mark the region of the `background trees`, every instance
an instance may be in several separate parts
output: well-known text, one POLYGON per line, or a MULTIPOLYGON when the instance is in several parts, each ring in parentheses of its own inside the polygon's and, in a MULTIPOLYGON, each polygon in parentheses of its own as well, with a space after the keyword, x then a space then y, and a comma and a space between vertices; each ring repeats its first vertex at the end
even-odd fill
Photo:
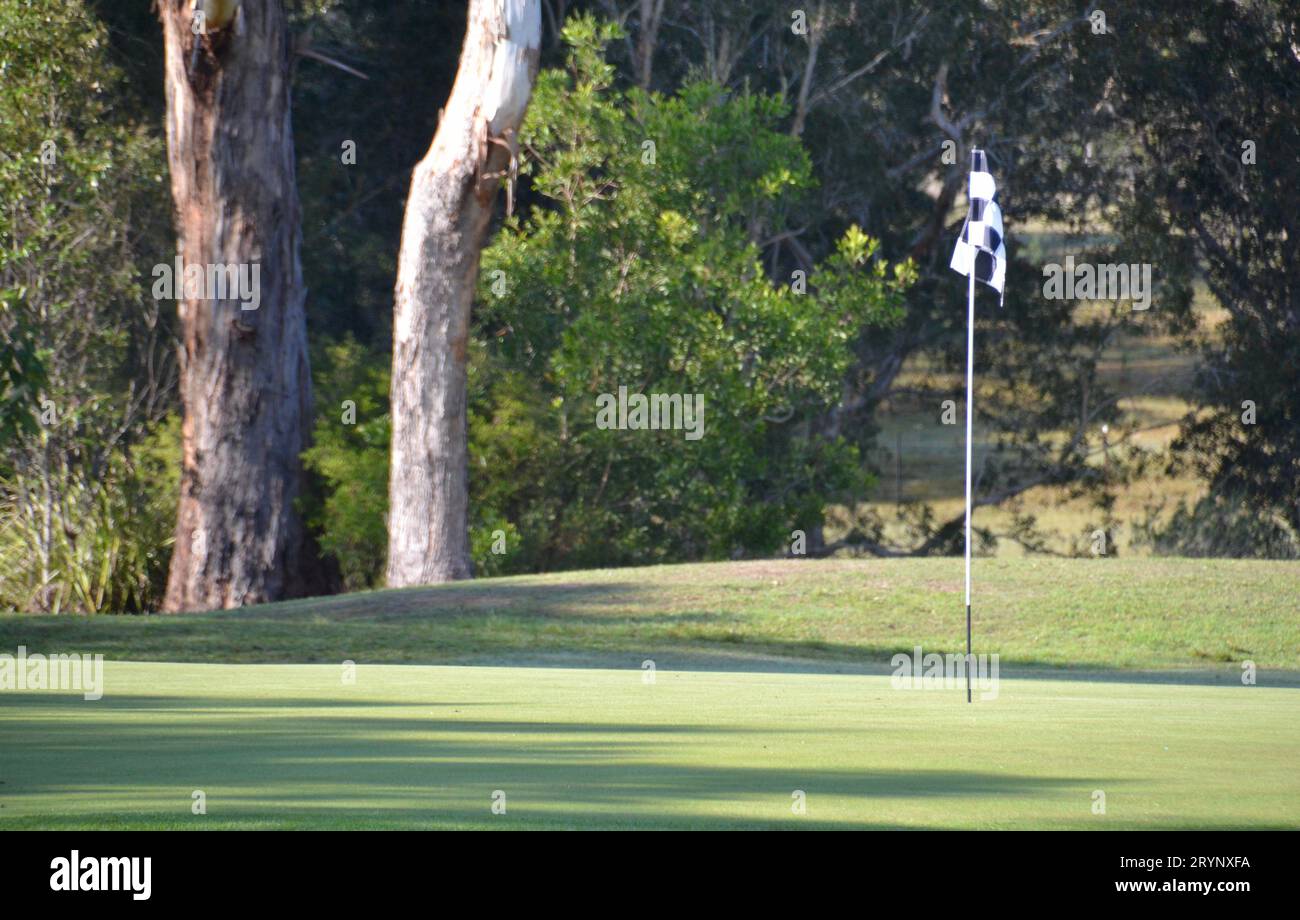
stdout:
MULTIPOLYGON (((476 565, 514 570, 777 552, 789 544, 792 529, 815 527, 828 500, 864 495, 868 480, 855 447, 814 430, 811 423, 838 400, 843 375, 854 358, 849 345, 862 327, 896 324, 912 271, 881 259, 875 242, 853 227, 812 271, 775 285, 762 268, 760 243, 814 185, 806 152, 781 127, 786 107, 772 96, 727 93, 709 81, 690 83, 672 97, 616 90, 604 48, 619 32, 579 17, 565 31, 570 50, 564 67, 543 74, 521 134, 521 173, 539 206, 506 221, 484 256, 470 365, 471 512, 476 565), (629 433, 594 426, 597 397, 624 386, 634 393, 704 394, 704 439, 687 441, 682 431, 629 433), (492 553, 493 532, 499 532, 508 553, 492 553)), ((323 420, 310 459, 328 481, 325 514, 372 534, 382 511, 362 482, 375 483, 377 429, 341 426, 323 420)), ((339 373, 356 379, 358 348, 335 351, 339 373)), ((357 381, 346 391, 373 394, 375 383, 357 381)))
POLYGON ((49 611, 139 610, 157 605, 164 581, 174 509, 174 476, 149 437, 151 426, 165 416, 175 379, 164 310, 150 295, 140 273, 170 232, 159 137, 138 119, 108 48, 106 31, 79 1, 63 0, 39 4, 5 0, 0 3, 0 324, 0 607, 49 611))
POLYGON ((863 328, 887 327, 901 320, 902 293, 913 278, 910 266, 891 267, 861 230, 851 227, 812 271, 776 281, 765 274, 761 248, 814 184, 807 151, 781 128, 788 108, 776 97, 727 90, 709 80, 689 81, 672 95, 617 90, 603 48, 619 32, 576 17, 563 34, 571 49, 565 68, 545 73, 523 133, 523 167, 542 202, 523 220, 508 219, 485 258, 479 324, 488 347, 485 370, 531 380, 538 429, 559 432, 544 493, 524 476, 519 491, 496 510, 522 527, 536 566, 774 553, 789 543, 791 530, 815 526, 828 499, 864 494, 865 478, 853 446, 817 431, 814 422, 839 400, 842 379, 853 358, 849 345, 863 328), (702 394, 705 435, 693 442, 680 431, 640 433, 598 429, 593 423, 598 394, 616 394, 622 385, 632 393, 702 394))
MULTIPOLYGON (((1283 2, 1260 0, 1106 10, 1063 0, 814 3, 543 1, 540 79, 508 217, 497 201, 466 342, 470 554, 479 573, 782 552, 795 528, 807 531, 810 552, 946 553, 959 548, 960 526, 942 496, 944 450, 906 454, 902 471, 935 487, 894 507, 895 435, 903 423, 937 432, 944 399, 960 400, 964 292, 946 270, 968 146, 988 148, 1006 201, 1013 259, 1006 308, 980 311, 977 521, 985 539, 1064 553, 1095 527, 1134 526, 1132 483, 1180 489, 1143 532, 1148 551, 1292 555, 1298 550, 1295 398, 1296 33, 1283 2), (594 397, 620 384, 706 394, 706 451, 671 431, 633 439, 593 427, 594 397), (1150 310, 1044 299, 1041 266, 1070 254, 1083 261, 1151 262, 1158 287, 1150 310), (620 25, 616 33, 585 24, 564 43, 560 29, 585 12, 620 25), (1053 538, 1050 503, 1074 502, 1064 535, 1053 538), (1179 438, 1149 405, 1176 405, 1179 438), (1177 367, 1127 373, 1127 360, 1177 367)), ((180 461, 171 310, 148 297, 149 266, 171 259, 164 161, 165 64, 155 18, 143 6, 65 1, 42 5, 1 2, 4 309, 0 323, 0 514, 6 516, 0 604, 121 609, 154 608, 170 550, 168 508, 180 461), (91 574, 98 531, 121 535, 124 550, 91 574), (58 534, 77 534, 72 561, 41 567, 58 534), (40 142, 57 140, 58 166, 41 163, 40 142), (53 426, 40 423, 43 398, 61 407, 53 426)), ((317 406, 302 419, 316 430, 297 504, 348 588, 384 582, 392 306, 405 196, 456 74, 468 6, 313 0, 288 5, 283 63, 294 93, 295 167, 302 196, 302 267, 317 406), (323 54, 365 74, 364 81, 325 64, 323 54)))
POLYGON ((1189 466, 1210 483, 1211 494, 1162 538, 1171 549, 1208 554, 1296 554, 1300 523, 1300 231, 1296 206, 1300 177, 1300 19, 1280 14, 1286 4, 1253 2, 1199 5, 1193 14, 1172 19, 1158 9, 1142 9, 1112 48, 1093 50, 1081 65, 1112 74, 1110 85, 1099 87, 1108 100, 1109 125, 1132 126, 1134 183, 1147 202, 1131 210, 1126 240, 1160 240, 1171 264, 1198 262, 1208 287, 1227 315, 1216 337, 1191 337, 1201 361, 1194 386, 1202 411, 1188 414, 1173 453, 1173 467, 1189 466))

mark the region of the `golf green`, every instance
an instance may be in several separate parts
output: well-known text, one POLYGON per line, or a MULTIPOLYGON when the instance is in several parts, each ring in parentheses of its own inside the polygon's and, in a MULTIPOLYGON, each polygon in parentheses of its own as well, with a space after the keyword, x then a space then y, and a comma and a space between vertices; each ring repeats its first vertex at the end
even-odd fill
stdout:
POLYGON ((353 827, 670 828, 1039 828, 1300 827, 1300 687, 1234 684, 1219 677, 1003 673, 997 697, 967 705, 959 689, 894 690, 888 675, 571 668, 359 665, 349 683, 345 666, 184 664, 107 661, 102 699, 88 702, 72 692, 8 691, 0 695, 0 828, 349 828, 353 827))

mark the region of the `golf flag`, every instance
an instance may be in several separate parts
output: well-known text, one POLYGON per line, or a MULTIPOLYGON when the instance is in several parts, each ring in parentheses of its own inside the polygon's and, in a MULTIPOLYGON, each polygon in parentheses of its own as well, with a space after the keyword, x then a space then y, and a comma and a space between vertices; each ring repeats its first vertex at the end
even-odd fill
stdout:
POLYGON ((983 150, 972 150, 972 166, 969 178, 969 212, 955 247, 950 264, 950 268, 968 277, 973 268, 977 280, 997 290, 1001 297, 1004 289, 1006 256, 1003 238, 1003 226, 1000 208, 993 199, 996 192, 996 184, 987 169, 987 162, 983 150))
POLYGON ((965 489, 965 577, 967 702, 971 703, 972 629, 972 587, 971 568, 972 546, 972 470, 975 337, 975 281, 994 287, 1001 297, 1004 290, 1006 261, 1001 211, 993 200, 997 186, 988 170, 985 152, 973 148, 969 187, 969 211, 949 266, 968 278, 968 310, 966 388, 965 489))

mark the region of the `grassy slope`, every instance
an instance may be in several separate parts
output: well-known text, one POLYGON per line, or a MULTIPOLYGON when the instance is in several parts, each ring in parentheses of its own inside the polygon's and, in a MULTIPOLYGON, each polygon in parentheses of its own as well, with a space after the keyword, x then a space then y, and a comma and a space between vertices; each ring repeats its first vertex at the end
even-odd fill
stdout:
MULTIPOLYGON (((530 663, 632 666, 652 657, 664 668, 728 665, 782 667, 789 658, 844 669, 887 670, 891 653, 921 644, 928 651, 958 651, 963 638, 962 561, 945 558, 896 560, 802 560, 711 564, 553 574, 299 601, 204 615, 129 617, 0 616, 0 649, 99 652, 116 659, 210 662, 530 663)), ((1300 669, 1300 564, 1286 562, 1116 558, 1072 559, 976 560, 975 650, 1000 653, 1003 663, 1112 668, 1218 668, 1227 676, 1247 658, 1262 668, 1300 669)))
POLYGON ((108 662, 105 699, 94 703, 59 694, 6 694, 0 750, 0 827, 316 827, 1054 827, 1300 827, 1300 689, 1031 679, 1003 680, 999 698, 966 706, 958 691, 893 691, 886 676, 658 671, 653 685, 637 670, 360 666, 353 685, 342 685, 339 666, 190 665, 108 662), (208 814, 191 815, 191 793, 206 792, 208 814), (494 789, 506 792, 507 814, 489 811, 494 789), (807 815, 791 813, 795 789, 807 792, 807 815), (1106 815, 1091 811, 1096 789, 1106 793, 1106 815))
POLYGON ((890 652, 921 643, 929 652, 955 649, 962 633, 960 559, 754 562, 573 573, 302 601, 215 614, 162 617, 0 617, 0 649, 106 653, 106 694, 94 703, 64 693, 0 692, 0 827, 232 828, 237 827, 1300 827, 1300 687, 1294 673, 1262 671, 1258 687, 1241 686, 1235 661, 1249 657, 1263 668, 1296 668, 1300 566, 1284 563, 1128 559, 979 561, 976 649, 1002 654, 1000 696, 967 707, 959 690, 895 691, 885 675, 808 672, 888 670, 890 652), (1027 664, 1200 669, 1197 674, 1050 673, 1027 664), (191 662, 329 662, 315 665, 177 664, 113 659, 179 659, 191 662), (511 667, 397 667, 376 662, 508 663, 511 667), (189 814, 194 789, 207 793, 208 815, 189 814), (808 814, 790 812, 795 789, 808 793, 808 814), (491 794, 506 791, 508 814, 491 814, 491 794), (360 661, 354 685, 342 681, 344 659, 360 661), (1092 814, 1093 791, 1106 792, 1107 814, 1092 814), (644 658, 656 660, 655 682, 643 682, 644 658))

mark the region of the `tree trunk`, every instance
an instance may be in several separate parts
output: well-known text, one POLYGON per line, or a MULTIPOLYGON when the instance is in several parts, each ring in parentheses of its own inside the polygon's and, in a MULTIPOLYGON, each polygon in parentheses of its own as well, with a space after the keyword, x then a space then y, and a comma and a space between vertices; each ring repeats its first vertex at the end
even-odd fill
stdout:
POLYGON ((404 221, 395 297, 394 348, 391 391, 392 436, 387 584, 392 587, 434 583, 473 576, 468 534, 467 357, 470 313, 482 249, 500 177, 511 169, 517 147, 517 136, 537 73, 540 36, 540 0, 471 0, 465 41, 455 82, 428 153, 414 170, 404 221))
POLYGON ((199 6, 208 11, 206 35, 194 35, 190 0, 158 0, 164 35, 169 164, 179 237, 178 248, 186 266, 237 265, 250 287, 209 298, 210 290, 195 291, 174 278, 182 332, 180 392, 183 407, 181 491, 165 607, 169 611, 226 608, 302 594, 309 586, 303 568, 313 563, 294 502, 301 490, 300 454, 306 445, 311 406, 304 309, 305 292, 299 259, 300 225, 290 114, 288 42, 284 10, 280 0, 204 0, 199 6))
POLYGON ((651 86, 653 70, 653 61, 658 33, 662 20, 665 0, 640 0, 640 16, 635 64, 638 82, 642 89, 649 91, 651 86))

